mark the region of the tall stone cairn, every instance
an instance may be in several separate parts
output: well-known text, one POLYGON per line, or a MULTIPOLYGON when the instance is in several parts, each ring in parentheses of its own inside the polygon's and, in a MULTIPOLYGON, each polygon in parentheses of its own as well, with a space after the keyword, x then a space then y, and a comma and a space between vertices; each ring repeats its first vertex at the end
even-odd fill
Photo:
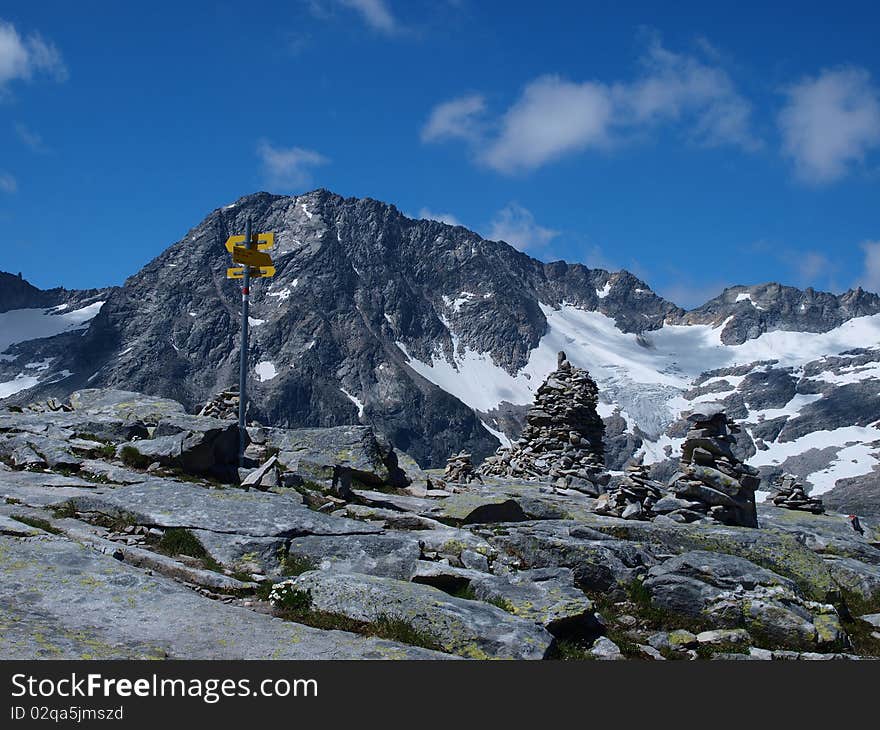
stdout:
POLYGON ((604 423, 597 413, 598 391, 597 385, 586 370, 572 366, 564 352, 559 352, 557 367, 537 390, 535 401, 527 413, 525 426, 520 438, 510 447, 502 447, 480 464, 479 473, 489 476, 506 476, 534 481, 553 481, 557 487, 574 489, 596 496, 610 477, 604 469, 604 423))
POLYGON ((795 476, 786 473, 775 481, 776 493, 772 495, 771 500, 774 505, 783 508, 820 514, 824 513, 824 505, 822 499, 808 496, 805 491, 804 485, 797 480, 795 476))
POLYGON ((758 527, 754 493, 760 483, 757 470, 735 457, 731 447, 740 428, 728 417, 720 404, 703 404, 686 418, 691 425, 683 445, 679 471, 669 480, 669 487, 675 496, 689 502, 687 510, 681 510, 682 514, 697 517, 701 514, 724 524, 752 527, 758 527))

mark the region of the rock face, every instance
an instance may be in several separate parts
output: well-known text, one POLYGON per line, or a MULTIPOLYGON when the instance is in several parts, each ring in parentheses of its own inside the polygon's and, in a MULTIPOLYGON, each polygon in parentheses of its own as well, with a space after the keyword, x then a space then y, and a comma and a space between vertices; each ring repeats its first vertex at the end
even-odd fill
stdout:
POLYGON ((738 460, 732 449, 739 428, 717 404, 705 404, 686 417, 690 427, 683 445, 679 471, 670 481, 670 490, 678 497, 692 501, 689 509, 670 512, 670 516, 677 515, 688 522, 688 511, 698 516, 702 514, 724 524, 758 527, 754 493, 760 483, 757 470, 738 460))
POLYGON ((771 496, 771 500, 774 505, 788 509, 806 511, 815 514, 821 514, 825 511, 822 499, 809 497, 805 492, 803 485, 793 475, 784 475, 776 481, 777 492, 771 496))
POLYGON ((558 352, 557 370, 550 374, 537 391, 535 402, 526 415, 526 425, 521 436, 511 448, 500 448, 495 455, 486 459, 480 467, 480 474, 542 480, 553 480, 560 488, 572 488, 592 494, 598 494, 600 486, 608 480, 603 471, 603 443, 604 425, 596 410, 598 399, 598 388, 586 370, 572 366, 564 352, 558 352))

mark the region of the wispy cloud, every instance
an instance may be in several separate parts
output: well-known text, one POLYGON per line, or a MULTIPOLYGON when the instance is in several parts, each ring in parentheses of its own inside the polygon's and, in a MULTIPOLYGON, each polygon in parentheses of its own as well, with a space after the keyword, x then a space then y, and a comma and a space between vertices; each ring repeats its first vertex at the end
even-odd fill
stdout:
POLYGON ((590 148, 605 149, 630 142, 641 135, 664 124, 676 124, 688 141, 705 146, 732 145, 753 151, 762 144, 751 132, 751 105, 738 91, 726 71, 703 58, 671 52, 654 36, 641 60, 640 73, 631 81, 606 82, 597 80, 573 81, 557 75, 543 75, 527 84, 517 100, 500 116, 493 117, 487 113, 484 96, 472 94, 446 101, 434 107, 421 131, 422 140, 429 143, 458 138, 469 143, 478 161, 502 173, 528 171, 568 155, 590 148))
POLYGON ((16 179, 9 173, 0 171, 0 191, 7 193, 14 193, 17 191, 18 187, 16 179))
POLYGON ((68 76, 68 71, 59 51, 54 44, 43 39, 41 35, 35 32, 22 36, 12 23, 0 20, 0 91, 1 93, 12 80, 29 80, 38 75, 43 75, 58 81, 65 81, 68 76))
POLYGON ((432 110, 426 123, 421 131, 421 139, 426 142, 432 142, 450 139, 462 139, 475 142, 481 137, 483 124, 481 118, 486 109, 484 96, 477 94, 463 96, 440 104, 432 110))
POLYGON ((264 175, 271 185, 290 189, 300 189, 311 184, 313 168, 328 163, 329 159, 315 151, 298 147, 278 147, 264 140, 258 144, 257 153, 261 161, 264 175))
POLYGON ((790 252, 786 260, 795 273, 797 286, 817 286, 820 281, 828 282, 836 269, 836 267, 825 254, 815 251, 790 252))
POLYGON ((436 213, 425 207, 420 209, 417 218, 437 221, 443 223, 454 226, 458 226, 463 225, 457 217, 450 213, 436 213))
POLYGON ((15 130, 16 134, 22 143, 36 152, 45 152, 47 149, 40 134, 30 129, 22 123, 15 123, 15 130))
POLYGON ((339 7, 355 12, 367 26, 379 33, 386 35, 393 35, 401 32, 405 29, 393 11, 389 0, 305 0, 312 14, 317 18, 323 20, 330 19, 335 15, 334 8, 339 7))
POLYGON ((534 216, 529 210, 517 203, 512 202, 500 210, 493 219, 485 236, 488 240, 504 241, 523 251, 538 252, 548 246, 552 240, 559 235, 559 231, 542 226, 537 223, 534 216))
POLYGON ((389 3, 385 0, 337 0, 344 6, 352 9, 359 13, 366 24, 375 30, 383 33, 390 34, 397 32, 400 28, 399 22, 392 11, 389 3))
POLYGON ((804 79, 786 90, 786 101, 778 119, 783 141, 784 153, 793 160, 797 177, 806 182, 816 184, 829 183, 843 178, 853 165, 863 161, 868 151, 880 145, 880 94, 866 69, 851 67, 834 70, 826 70, 817 76, 804 79))
POLYGON ((880 241, 867 241, 862 244, 862 248, 864 252, 864 266, 862 275, 859 284, 864 288, 870 291, 880 293, 880 241))

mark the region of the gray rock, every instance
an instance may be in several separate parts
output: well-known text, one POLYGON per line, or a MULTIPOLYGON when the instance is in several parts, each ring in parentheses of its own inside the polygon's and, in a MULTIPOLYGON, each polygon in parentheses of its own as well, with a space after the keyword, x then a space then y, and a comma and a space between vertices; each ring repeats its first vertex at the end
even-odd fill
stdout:
POLYGON ((589 653, 598 660, 621 660, 624 658, 618 646, 608 638, 603 636, 596 639, 589 653))
POLYGON ((151 396, 131 391, 107 389, 86 389, 73 392, 70 396, 70 403, 75 410, 98 416, 107 416, 125 421, 137 421, 154 425, 163 418, 173 414, 185 414, 185 407, 180 403, 170 399, 151 396))
POLYGON ((382 531, 364 523, 319 513, 307 508, 299 502, 286 496, 253 491, 247 492, 236 488, 214 489, 165 479, 151 478, 143 483, 99 490, 87 496, 72 498, 78 510, 133 515, 139 524, 166 528, 173 527, 191 528, 256 537, 291 537, 314 534, 332 535, 353 534, 374 534, 382 531))
POLYGON ((348 470, 352 479, 371 486, 387 485, 404 487, 410 482, 397 463, 397 457, 391 445, 379 438, 371 427, 363 426, 340 426, 335 428, 315 429, 265 429, 267 447, 279 450, 279 460, 287 470, 301 475, 305 478, 320 481, 337 481, 340 477, 339 473, 340 467, 348 470))
POLYGON ((743 628, 765 640, 788 646, 809 647, 817 643, 830 646, 839 645, 843 638, 836 612, 832 606, 806 600, 793 582, 741 558, 703 551, 694 551, 674 557, 651 569, 643 585, 651 597, 652 605, 667 612, 703 622, 708 626, 720 626, 728 628, 743 628))
POLYGON ((292 583, 297 589, 309 591, 315 609, 344 615, 360 621, 374 621, 382 615, 407 621, 417 629, 433 637, 445 651, 472 658, 540 659, 546 655, 552 643, 552 635, 529 620, 516 617, 498 608, 481 602, 456 598, 430 586, 404 582, 376 576, 313 571, 295 578, 292 583))
POLYGON ((0 536, 0 622, 5 628, 0 634, 0 655, 7 659, 158 659, 319 659, 442 658, 446 655, 381 640, 368 639, 344 632, 318 630, 205 598, 167 578, 147 575, 140 570, 66 539, 19 540, 0 536))

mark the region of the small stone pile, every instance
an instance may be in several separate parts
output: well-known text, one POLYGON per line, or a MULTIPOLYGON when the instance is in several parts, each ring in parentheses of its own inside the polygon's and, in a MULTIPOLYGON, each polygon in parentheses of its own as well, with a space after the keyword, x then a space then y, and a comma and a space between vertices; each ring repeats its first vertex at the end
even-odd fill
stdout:
POLYGON ((210 417, 222 420, 233 420, 238 418, 239 400, 238 388, 230 388, 218 393, 209 400, 197 415, 210 417))
POLYGON ((611 477, 604 471, 604 423, 596 411, 598 388, 586 370, 573 367, 563 352, 558 352, 557 368, 538 389, 535 402, 526 415, 526 425, 520 438, 510 447, 502 447, 480 465, 480 474, 495 476, 506 476, 531 480, 553 480, 558 488, 572 488, 596 496, 611 477))
POLYGON ((615 486, 609 488, 608 492, 599 497, 595 510, 599 514, 618 517, 625 519, 647 520, 653 517, 653 507, 665 495, 662 485, 650 478, 647 467, 641 464, 634 464, 627 467, 623 479, 615 486))
POLYGON ((778 491, 772 496, 772 503, 779 507, 794 510, 805 511, 817 514, 824 514, 824 505, 822 499, 809 497, 805 492, 803 484, 797 481, 795 476, 787 474, 778 478, 775 483, 778 491))
POLYGON ((447 459, 446 465, 443 477, 444 481, 461 484, 466 484, 476 480, 483 481, 481 477, 476 471, 471 460, 471 454, 464 451, 447 459))
POLYGON ((68 403, 60 401, 53 397, 45 401, 32 403, 15 409, 24 412, 44 413, 51 412, 70 412, 74 410, 72 406, 68 403))
POLYGON ((680 511, 683 517, 701 513, 723 524, 757 527, 757 517, 754 494, 760 483, 757 470, 738 459, 731 448, 740 429, 726 414, 721 404, 702 404, 686 418, 691 425, 683 445, 679 471, 670 479, 669 486, 675 496, 690 502, 687 509, 680 511))

